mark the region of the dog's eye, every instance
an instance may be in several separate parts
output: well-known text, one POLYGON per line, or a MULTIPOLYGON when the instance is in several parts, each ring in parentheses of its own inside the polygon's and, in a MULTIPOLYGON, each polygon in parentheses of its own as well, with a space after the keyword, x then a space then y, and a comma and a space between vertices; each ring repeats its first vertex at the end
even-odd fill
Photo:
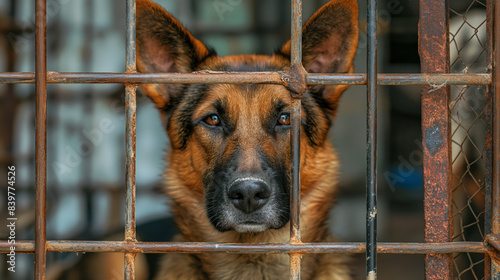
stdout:
POLYGON ((290 115, 286 113, 287 114, 283 113, 285 114, 281 114, 278 119, 278 125, 290 125, 290 115))
POLYGON ((216 126, 220 125, 220 119, 218 115, 214 114, 205 118, 205 123, 211 126, 216 126))

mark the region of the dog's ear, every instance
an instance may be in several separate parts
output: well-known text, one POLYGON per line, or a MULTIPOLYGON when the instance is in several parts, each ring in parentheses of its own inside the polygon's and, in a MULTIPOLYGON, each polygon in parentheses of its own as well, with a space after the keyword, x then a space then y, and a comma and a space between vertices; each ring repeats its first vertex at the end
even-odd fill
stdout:
MULTIPOLYGON (((353 62, 358 42, 358 5, 356 0, 332 0, 316 12, 307 22, 303 28, 302 32, 303 36, 302 52, 304 68, 310 73, 353 73, 353 62)), ((314 87, 310 90, 322 101, 326 101, 330 110, 335 111, 337 104, 342 93, 348 86, 345 85, 337 86, 314 87)), ((291 47, 290 40, 280 49, 279 53, 289 57, 291 47)))
MULTIPOLYGON (((139 72, 147 73, 162 72, 170 72, 189 73, 196 69, 197 66, 208 57, 216 55, 214 51, 207 48, 203 43, 192 36, 176 19, 157 4, 148 0, 137 0, 137 67, 139 72)), ((171 102, 179 92, 180 85, 170 84, 145 84, 141 86, 144 92, 156 105, 160 109, 165 109, 172 105, 171 102)))

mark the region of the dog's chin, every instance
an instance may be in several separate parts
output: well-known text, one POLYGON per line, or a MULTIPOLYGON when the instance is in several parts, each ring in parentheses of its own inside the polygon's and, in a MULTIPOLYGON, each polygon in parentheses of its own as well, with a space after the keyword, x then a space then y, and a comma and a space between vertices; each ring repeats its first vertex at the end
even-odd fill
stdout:
POLYGON ((234 230, 237 232, 242 233, 257 233, 262 232, 268 229, 269 228, 268 226, 264 224, 250 223, 245 223, 243 224, 239 224, 234 226, 234 230))

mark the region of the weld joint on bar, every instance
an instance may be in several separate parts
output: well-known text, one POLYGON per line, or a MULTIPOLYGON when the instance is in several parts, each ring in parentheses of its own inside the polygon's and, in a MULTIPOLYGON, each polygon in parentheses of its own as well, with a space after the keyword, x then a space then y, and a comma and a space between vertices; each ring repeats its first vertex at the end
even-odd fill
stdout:
POLYGON ((128 74, 138 74, 140 73, 136 70, 137 68, 136 64, 135 63, 131 65, 128 65, 125 72, 123 73, 128 74))
MULTIPOLYGON (((123 73, 126 74, 141 74, 136 70, 137 68, 135 63, 131 65, 128 65, 126 71, 123 73)), ((124 83, 124 86, 132 88, 133 91, 134 89, 134 93, 137 90, 140 84, 138 83, 124 83)))
POLYGON ((292 98, 301 99, 307 89, 307 73, 302 64, 303 63, 295 63, 290 68, 285 71, 280 72, 280 77, 283 84, 291 93, 292 98))
POLYGON ((289 244, 293 246, 294 245, 302 245, 304 244, 301 240, 297 238, 298 234, 293 234, 288 243, 289 244))
POLYGON ((500 234, 490 234, 486 236, 486 242, 489 248, 490 248, 494 251, 496 256, 499 257, 500 257, 500 234))
POLYGON ((124 83, 124 86, 127 88, 131 88, 135 94, 136 96, 137 94, 136 92, 138 88, 140 86, 139 84, 131 83, 124 83))

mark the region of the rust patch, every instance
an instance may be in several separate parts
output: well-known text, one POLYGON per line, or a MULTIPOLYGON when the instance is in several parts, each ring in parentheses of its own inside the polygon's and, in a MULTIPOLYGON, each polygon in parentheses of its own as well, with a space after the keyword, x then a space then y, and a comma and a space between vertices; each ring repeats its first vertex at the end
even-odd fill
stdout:
POLYGON ((300 279, 301 266, 301 262, 302 254, 290 254, 290 279, 300 279))

